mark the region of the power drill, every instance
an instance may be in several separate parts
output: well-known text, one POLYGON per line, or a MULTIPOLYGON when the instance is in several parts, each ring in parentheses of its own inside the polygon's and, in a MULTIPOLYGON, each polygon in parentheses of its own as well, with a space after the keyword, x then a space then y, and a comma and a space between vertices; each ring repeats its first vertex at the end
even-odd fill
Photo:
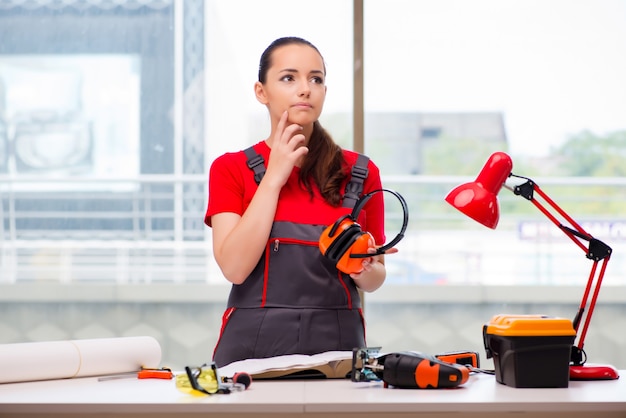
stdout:
POLYGON ((434 356, 424 354, 417 352, 397 352, 370 358, 373 362, 365 362, 364 354, 353 352, 353 366, 352 381, 360 381, 381 380, 385 383, 385 387, 391 386, 399 388, 419 388, 423 389, 432 388, 454 388, 466 383, 469 377, 469 370, 468 366, 443 361, 434 356), (363 362, 360 370, 356 370, 355 363, 358 355, 363 362))

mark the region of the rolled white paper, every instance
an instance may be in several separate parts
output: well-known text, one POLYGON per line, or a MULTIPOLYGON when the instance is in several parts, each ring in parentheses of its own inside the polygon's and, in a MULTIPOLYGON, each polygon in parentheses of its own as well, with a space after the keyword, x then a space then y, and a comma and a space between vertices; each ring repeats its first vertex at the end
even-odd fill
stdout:
POLYGON ((0 383, 19 382, 93 376, 124 373, 138 371, 143 367, 148 368, 158 368, 160 363, 162 354, 160 345, 155 338, 147 336, 127 337, 41 342, 0 344, 0 383))

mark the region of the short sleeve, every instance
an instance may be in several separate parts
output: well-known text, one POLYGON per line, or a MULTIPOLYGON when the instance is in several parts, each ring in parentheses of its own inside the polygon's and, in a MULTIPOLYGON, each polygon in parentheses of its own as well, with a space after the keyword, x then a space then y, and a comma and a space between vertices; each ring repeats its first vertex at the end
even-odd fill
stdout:
POLYGON ((208 204, 205 216, 205 224, 211 227, 211 217, 217 213, 230 212, 242 215, 244 212, 244 179, 235 154, 229 153, 219 157, 212 163, 209 173, 208 204))

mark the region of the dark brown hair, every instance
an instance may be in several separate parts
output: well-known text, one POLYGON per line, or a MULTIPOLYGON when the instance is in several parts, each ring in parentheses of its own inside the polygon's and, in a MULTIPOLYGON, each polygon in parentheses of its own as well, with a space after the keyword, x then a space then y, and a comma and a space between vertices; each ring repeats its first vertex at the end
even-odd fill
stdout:
MULTIPOLYGON (((321 125, 319 121, 315 121, 308 145, 309 151, 304 159, 300 172, 299 180, 313 198, 312 183, 317 185, 324 199, 333 206, 337 206, 341 203, 342 195, 341 186, 347 177, 346 165, 341 147, 336 144, 330 135, 321 125)), ((258 81, 264 84, 267 78, 267 73, 272 64, 272 54, 278 47, 294 44, 306 45, 312 48, 323 58, 320 52, 313 44, 306 40, 298 37, 284 37, 275 40, 266 48, 261 57, 258 74, 258 81)), ((324 64, 324 74, 326 69, 324 64)))

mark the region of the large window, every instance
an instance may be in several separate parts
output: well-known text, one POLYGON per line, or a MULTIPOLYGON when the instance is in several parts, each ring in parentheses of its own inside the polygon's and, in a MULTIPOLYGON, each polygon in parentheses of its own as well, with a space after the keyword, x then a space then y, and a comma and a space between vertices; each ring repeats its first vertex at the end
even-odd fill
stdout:
POLYGON ((273 39, 294 34, 310 40, 323 52, 327 63, 329 92, 323 121, 342 145, 351 145, 352 66, 351 2, 321 2, 312 10, 282 1, 127 1, 95 2, 3 2, 0 18, 0 133, 1 219, 3 282, 17 282, 43 279, 56 281, 153 282, 208 282, 225 284, 212 262, 209 231, 203 224, 208 166, 221 152, 237 150, 265 138, 269 130, 267 110, 254 99, 253 89, 261 53, 273 39), (307 19, 295 19, 303 12, 307 19))

